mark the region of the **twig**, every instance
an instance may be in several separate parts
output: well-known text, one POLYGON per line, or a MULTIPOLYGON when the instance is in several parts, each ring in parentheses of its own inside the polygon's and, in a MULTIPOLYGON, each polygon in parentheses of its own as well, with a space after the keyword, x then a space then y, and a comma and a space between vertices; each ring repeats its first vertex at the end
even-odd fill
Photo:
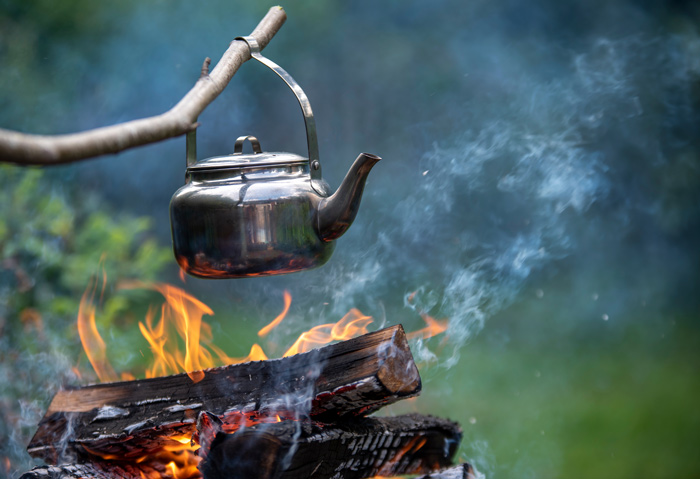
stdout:
MULTIPOLYGON (((251 58, 248 45, 243 41, 233 41, 214 68, 209 72, 210 58, 206 59, 202 67, 201 76, 193 87, 173 108, 160 115, 72 134, 50 136, 27 134, 4 129, 0 129, 0 162, 14 163, 20 165, 40 165, 49 166, 69 163, 111 153, 116 153, 130 148, 160 141, 185 134, 196 127, 196 120, 203 110, 222 92, 242 64, 251 58)), ((271 8, 251 34, 258 42, 262 50, 279 30, 286 19, 286 14, 282 8, 278 6, 271 8)))

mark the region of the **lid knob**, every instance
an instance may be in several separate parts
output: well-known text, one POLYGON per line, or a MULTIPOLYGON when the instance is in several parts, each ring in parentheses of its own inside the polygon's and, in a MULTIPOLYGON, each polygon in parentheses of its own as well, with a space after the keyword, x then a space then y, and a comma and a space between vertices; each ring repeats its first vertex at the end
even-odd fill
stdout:
POLYGON ((234 146, 234 155, 238 155, 242 154, 243 144, 245 140, 249 140, 255 154, 261 154, 262 150, 258 139, 254 136, 241 136, 236 139, 234 146))

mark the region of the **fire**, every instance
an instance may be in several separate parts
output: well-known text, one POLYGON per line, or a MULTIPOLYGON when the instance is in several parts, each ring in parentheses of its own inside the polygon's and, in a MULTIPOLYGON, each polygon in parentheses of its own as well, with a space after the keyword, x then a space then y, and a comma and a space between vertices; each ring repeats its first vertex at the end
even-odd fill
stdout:
POLYGON ((261 346, 256 343, 252 345, 250 352, 246 357, 240 358, 230 358, 231 360, 228 364, 235 364, 253 361, 259 361, 268 359, 268 357, 263 350, 261 346))
POLYGON ((329 343, 336 340, 346 340, 364 334, 368 333, 367 326, 374 321, 372 317, 363 315, 359 310, 353 308, 339 321, 336 323, 325 324, 317 326, 301 334, 294 344, 284 353, 283 357, 285 357, 304 352, 329 343))
POLYGON ((183 436, 172 438, 171 443, 165 445, 162 453, 158 453, 160 457, 155 457, 162 463, 166 463, 166 468, 172 477, 176 479, 187 479, 199 477, 200 473, 197 467, 201 459, 193 453, 198 446, 193 445, 189 437, 183 436))
MULTIPOLYGON (((248 355, 241 358, 233 358, 213 344, 212 327, 202 318, 206 315, 213 315, 213 311, 205 304, 180 288, 162 283, 146 283, 139 281, 120 282, 116 290, 147 289, 160 293, 164 300, 161 306, 151 306, 139 327, 153 354, 153 361, 144 373, 147 378, 186 372, 195 384, 206 376, 205 369, 220 365, 269 359, 260 344, 253 344, 248 355)), ((119 376, 107 358, 106 345, 98 330, 96 316, 97 308, 96 301, 99 279, 92 279, 81 299, 77 322, 79 335, 89 361, 101 381, 108 382, 136 379, 132 373, 124 372, 119 376)), ((144 479, 165 477, 177 479, 191 479, 202 477, 197 468, 200 458, 194 453, 198 447, 189 436, 171 437, 161 451, 148 457, 139 458, 138 463, 161 465, 152 472, 141 473, 144 479)), ((285 357, 304 352, 337 341, 350 339, 367 333, 373 318, 354 308, 337 322, 319 325, 302 333, 283 355, 285 357)), ((286 419, 283 412, 267 417, 257 417, 232 411, 225 419, 225 432, 232 433, 241 426, 265 422, 280 422, 286 419)), ((423 311, 417 310, 427 325, 423 328, 407 334, 408 338, 426 338, 445 332, 448 321, 435 319, 423 311)), ((284 305, 281 313, 257 334, 263 339, 283 321, 290 309, 292 297, 288 291, 284 291, 284 305)), ((420 449, 425 441, 406 444, 405 451, 397 453, 394 463, 398 462, 407 451, 420 449)), ((103 272, 99 298, 100 303, 105 292, 107 278, 103 272)), ((388 468, 379 475, 390 475, 388 468)), ((103 457, 103 459, 120 459, 116 457, 103 457)), ((410 294, 409 303, 414 298, 410 294)))
MULTIPOLYGON (((164 303, 157 307, 151 307, 139 327, 153 354, 153 361, 144 374, 148 378, 186 372, 195 383, 204 379, 205 369, 224 364, 233 364, 250 361, 267 360, 268 356, 260 345, 254 343, 247 357, 233 358, 213 344, 213 333, 210 325, 203 320, 203 316, 215 314, 208 306, 182 289, 165 283, 146 283, 139 281, 120 282, 117 289, 148 289, 159 292, 164 297, 164 303)), ((118 375, 107 358, 106 345, 97 328, 95 298, 99 282, 96 278, 89 284, 82 298, 78 314, 78 330, 84 350, 99 379, 104 382, 136 379, 133 374, 125 372, 118 375)), ((301 334, 283 355, 285 357, 304 352, 335 341, 346 340, 367 333, 373 318, 353 307, 339 322, 318 325, 301 334)), ((408 339, 421 338, 426 339, 446 331, 449 320, 437 320, 423 311, 417 311, 426 323, 425 327, 407 334, 408 339)), ((289 291, 284 291, 284 306, 282 312, 271 322, 259 331, 258 335, 263 338, 281 323, 288 313, 292 299, 289 291)), ((107 278, 103 271, 100 298, 104 295, 107 278)), ((409 303, 413 301, 414 293, 408 296, 409 303)))
MULTIPOLYGON (((160 307, 160 319, 154 323, 156 312, 151 308, 144 321, 139 324, 140 330, 149 343, 154 354, 154 363, 146 373, 146 377, 155 377, 185 370, 195 383, 204 378, 202 369, 215 366, 216 362, 210 349, 203 346, 202 342, 211 342, 212 336, 210 326, 202 320, 203 315, 213 315, 213 311, 206 305, 181 289, 167 284, 149 284, 135 281, 120 284, 120 288, 125 289, 143 288, 156 290, 164 296, 166 302, 160 307), (177 342, 169 340, 167 328, 173 328, 184 341, 184 353, 178 346, 177 342)), ((220 360, 227 361, 229 357, 225 356, 220 360)))
POLYGON ((81 341, 89 361, 101 382, 110 382, 117 381, 118 377, 115 371, 106 357, 106 346, 96 326, 94 299, 98 281, 95 279, 88 286, 82 297, 79 308, 77 323, 78 330, 81 341))
POLYGON ((263 328, 258 332, 258 336, 264 337, 273 329, 279 325, 284 318, 285 318, 291 304, 291 295, 286 289, 284 292, 284 308, 282 312, 269 324, 263 328))
POLYGON ((378 472, 378 477, 385 477, 390 476, 394 468, 399 464, 401 460, 407 453, 411 452, 415 453, 425 445, 427 441, 426 437, 416 436, 410 440, 398 451, 396 453, 393 458, 386 462, 378 472))
POLYGON ((407 338, 409 339, 419 338, 426 339, 442 333, 446 331, 448 326, 449 320, 437 320, 422 311, 420 315, 426 323, 426 327, 412 332, 407 333, 407 338))
MULTIPOLYGON (((165 478, 184 479, 198 479, 202 476, 197 466, 202 459, 194 453, 199 446, 194 444, 189 436, 174 436, 167 439, 161 450, 149 456, 143 456, 133 461, 141 467, 140 474, 143 479, 161 479, 165 478), (162 468, 165 464, 165 476, 157 471, 162 468)), ((85 447, 84 448, 87 452, 106 461, 119 461, 123 459, 120 455, 108 454, 85 447)))
POLYGON ((441 320, 437 320, 418 307, 412 304, 418 291, 414 291, 407 296, 406 300, 409 305, 416 310, 425 322, 427 326, 419 330, 407 333, 408 340, 418 338, 427 339, 442 333, 446 331, 448 327, 449 321, 445 319, 441 320))

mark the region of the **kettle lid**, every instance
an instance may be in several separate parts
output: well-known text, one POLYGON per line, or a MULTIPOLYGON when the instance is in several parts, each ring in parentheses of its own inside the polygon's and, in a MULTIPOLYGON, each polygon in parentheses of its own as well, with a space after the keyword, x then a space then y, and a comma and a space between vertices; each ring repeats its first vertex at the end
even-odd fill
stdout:
POLYGON ((193 171, 217 169, 234 169, 247 168, 276 167, 304 163, 308 163, 309 159, 293 153, 279 152, 263 152, 257 138, 253 136, 241 136, 235 142, 233 154, 207 158, 190 165, 187 168, 188 171, 193 171), (243 142, 249 140, 253 148, 253 154, 242 154, 243 142))

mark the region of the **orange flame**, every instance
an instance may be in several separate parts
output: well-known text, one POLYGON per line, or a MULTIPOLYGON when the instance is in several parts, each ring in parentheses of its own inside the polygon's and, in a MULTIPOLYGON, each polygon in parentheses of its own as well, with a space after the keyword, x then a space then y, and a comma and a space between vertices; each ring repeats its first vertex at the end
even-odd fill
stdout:
POLYGON ((284 308, 282 312, 273 321, 263 328, 258 332, 258 336, 263 337, 267 335, 271 330, 278 326, 285 317, 290 307, 292 298, 290 293, 286 289, 284 292, 284 308))
POLYGON ((77 322, 78 332, 84 349, 88 359, 101 382, 113 382, 117 380, 118 376, 108 360, 106 356, 106 346, 102 338, 97 329, 95 317, 95 307, 93 303, 97 285, 97 279, 91 281, 83 295, 80 303, 77 322))
POLYGON ((407 339, 421 338, 426 339, 442 333, 446 331, 449 323, 448 319, 441 320, 437 320, 425 313, 421 312, 420 314, 427 326, 414 332, 407 333, 407 339))
POLYGON ((194 444, 189 436, 176 436, 169 438, 168 442, 163 446, 163 452, 158 453, 154 459, 161 464, 166 464, 166 469, 172 478, 179 479, 201 478, 201 474, 197 467, 201 459, 194 453, 199 446, 194 444))
POLYGON ((261 346, 256 343, 254 343, 251 348, 249 355, 243 358, 232 358, 232 363, 242 363, 246 362, 255 361, 267 360, 268 357, 263 350, 261 346))
MULTIPOLYGON (((269 359, 259 344, 254 344, 246 358, 230 358, 225 352, 213 344, 213 335, 211 326, 202 319, 204 315, 212 315, 213 311, 205 304, 178 287, 161 283, 146 283, 138 281, 124 281, 118 285, 118 289, 124 290, 140 288, 158 291, 166 301, 159 307, 150 307, 139 327, 153 354, 154 360, 144 373, 147 378, 186 372, 195 383, 204 378, 204 369, 224 364, 231 364, 269 359)), ((106 345, 97 328, 95 298, 99 280, 91 280, 81 300, 78 316, 78 329, 83 347, 93 368, 102 382, 115 382, 120 377, 111 365, 106 355, 106 345)), ((291 295, 285 291, 285 309, 271 324, 272 328, 282 320, 291 303, 291 295)), ((123 372, 120 380, 131 380, 136 378, 131 373, 123 372)), ((106 276, 103 276, 102 295, 104 294, 106 276)))
POLYGON ((368 332, 367 326, 373 322, 373 318, 362 314, 358 309, 352 308, 341 320, 336 323, 323 324, 315 327, 301 334, 294 344, 284 353, 283 357, 287 357, 296 354, 308 351, 312 349, 329 343, 336 340, 346 340, 364 334, 368 332))
MULTIPOLYGON (((185 371, 195 383, 204 378, 203 369, 215 366, 216 362, 210 349, 206 348, 200 340, 212 341, 211 327, 201 319, 204 314, 213 315, 213 311, 205 304, 183 290, 171 285, 158 283, 150 284, 137 281, 120 283, 120 289, 148 288, 160 292, 166 301, 161 307, 159 320, 155 323, 155 313, 153 309, 149 310, 144 322, 139 323, 140 330, 149 343, 154 355, 154 362, 146 373, 146 377, 153 377, 185 371), (168 330, 173 327, 184 343, 184 352, 180 349, 177 341, 172 340, 168 330)), ((226 362, 229 358, 225 356, 218 358, 226 362)))
MULTIPOLYGON (((231 364, 269 359, 259 344, 253 344, 248 356, 241 358, 232 358, 214 344, 211 326, 202 319, 204 315, 213 315, 213 311, 205 304, 178 287, 162 283, 146 283, 138 281, 121 282, 118 289, 129 289, 142 288, 158 291, 166 301, 158 308, 150 308, 144 320, 139 323, 139 329, 147 341, 155 359, 145 372, 146 377, 156 377, 185 371, 195 383, 202 380, 205 374, 204 369, 224 364, 231 364)), ((94 301, 99 280, 93 279, 83 295, 78 315, 78 331, 86 354, 101 382, 135 379, 133 374, 126 372, 117 375, 107 358, 105 344, 96 326, 94 301)), ((283 356, 289 356, 310 350, 338 340, 345 340, 367 333, 369 324, 374 320, 353 307, 339 322, 319 325, 301 334, 283 356)), ((407 334, 408 339, 421 338, 425 339, 447 331, 448 320, 438 320, 419 310, 420 315, 426 323, 425 327, 407 334)), ((290 308, 292 297, 288 291, 284 291, 284 307, 282 312, 270 323, 257 333, 263 338, 283 321, 290 308)), ((103 270, 100 297, 104 295, 107 277, 103 270)), ((408 296, 408 301, 412 303, 415 293, 408 296)))
MULTIPOLYGON (((147 341, 154 356, 154 360, 145 373, 145 377, 156 377, 185 371, 195 383, 202 380, 205 374, 204 369, 223 364, 232 364, 250 361, 266 360, 268 356, 258 344, 254 343, 248 356, 241 358, 233 358, 214 345, 211 326, 202 319, 204 315, 213 315, 213 311, 205 304, 178 287, 162 283, 146 283, 138 281, 127 281, 119 284, 119 289, 131 289, 140 288, 158 291, 166 301, 158 308, 150 308, 143 322, 139 322, 139 329, 147 341)), ((92 279, 83 295, 78 314, 78 331, 87 356, 101 381, 116 381, 119 377, 107 359, 106 346, 96 326, 94 301, 98 285, 98 279, 92 279)), ((303 333, 283 355, 285 357, 300 353, 339 340, 345 340, 367 333, 369 324, 374 320, 353 307, 339 322, 318 325, 303 333)), ((445 332, 448 326, 448 319, 438 320, 420 310, 416 310, 426 323, 425 327, 407 334, 408 339, 421 338, 425 339, 445 332)), ((292 299, 291 294, 284 290, 284 310, 270 323, 257 333, 263 338, 283 321, 289 311, 292 299)), ((100 300, 104 294, 107 278, 103 269, 100 300)), ((120 375, 122 380, 135 379, 133 374, 125 372, 120 375)), ((412 302, 416 293, 412 293, 407 299, 412 302)))
MULTIPOLYGON (((417 307, 415 308, 426 324, 426 327, 419 330, 407 333, 407 340, 418 338, 427 339, 444 332, 448 329, 449 320, 445 319, 441 320, 437 320, 417 307)), ((409 304, 412 304, 418 291, 415 291, 410 293, 406 299, 409 304)))

